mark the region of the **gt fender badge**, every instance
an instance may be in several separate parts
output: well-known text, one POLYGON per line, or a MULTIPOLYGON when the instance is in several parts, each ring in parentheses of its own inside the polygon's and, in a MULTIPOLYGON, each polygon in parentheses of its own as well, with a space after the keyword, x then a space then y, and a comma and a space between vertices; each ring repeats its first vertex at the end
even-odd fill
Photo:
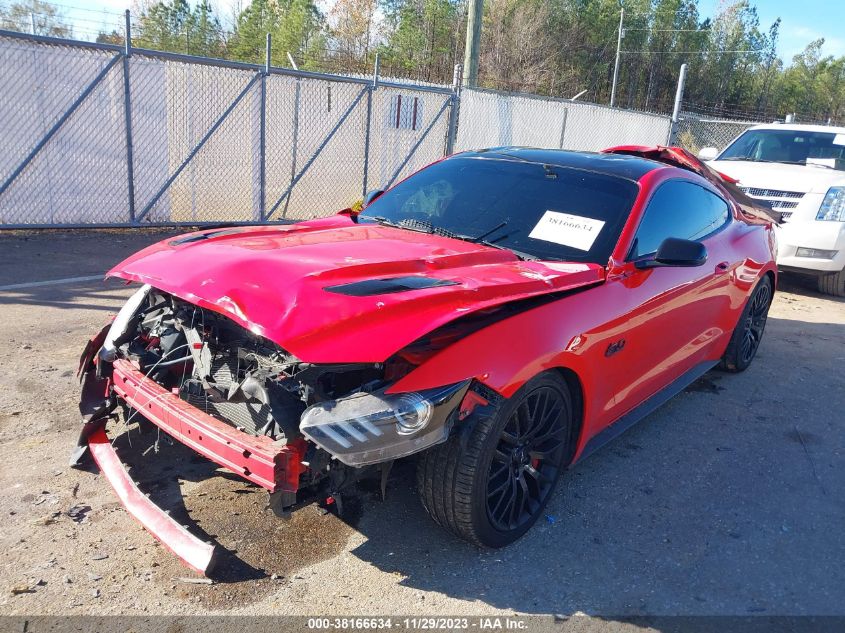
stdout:
POLYGON ((617 341, 609 344, 605 352, 605 356, 609 357, 615 354, 623 349, 625 345, 625 339, 621 339, 617 341))

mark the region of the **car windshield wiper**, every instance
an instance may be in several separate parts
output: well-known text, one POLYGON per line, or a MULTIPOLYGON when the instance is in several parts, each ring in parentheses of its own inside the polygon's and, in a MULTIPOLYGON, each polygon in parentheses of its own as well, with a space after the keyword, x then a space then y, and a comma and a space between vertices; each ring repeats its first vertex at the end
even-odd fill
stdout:
POLYGON ((804 162, 781 160, 775 160, 756 158, 745 156, 737 156, 739 157, 721 158, 718 160, 723 161, 750 162, 771 163, 786 164, 805 165, 804 162))
POLYGON ((448 232, 447 236, 453 238, 494 248, 501 250, 506 250, 512 252, 521 260, 536 260, 541 259, 534 255, 520 251, 519 250, 496 243, 498 241, 512 234, 508 234, 492 241, 481 239, 478 237, 448 232))
POLYGON ((537 256, 495 243, 515 233, 510 233, 490 241, 483 238, 506 225, 506 221, 479 236, 472 236, 456 233, 447 229, 435 226, 430 223, 416 220, 411 223, 397 223, 382 216, 359 216, 359 218, 370 219, 381 225, 424 233, 440 235, 441 236, 484 245, 501 250, 506 250, 512 252, 521 260, 539 260, 537 256))
MULTIPOLYGON (((778 162, 784 164, 789 164, 802 166, 806 166, 809 164, 805 161, 807 160, 801 161, 791 161, 784 160, 780 161, 767 161, 770 162, 778 162)), ((809 163, 810 166, 813 163, 809 163)))
POLYGON ((491 241, 474 239, 468 236, 455 235, 456 238, 494 248, 501 250, 506 250, 512 252, 521 260, 537 260, 541 258, 534 255, 520 251, 516 249, 498 244, 491 241))
POLYGON ((504 227, 508 225, 508 220, 506 220, 485 232, 480 235, 473 238, 476 242, 483 243, 484 239, 493 233, 504 227))
POLYGON ((443 229, 439 227, 433 227, 432 232, 445 236, 502 250, 510 251, 522 260, 537 260, 541 258, 534 255, 506 246, 496 243, 518 232, 518 230, 507 233, 492 240, 484 239, 488 236, 507 225, 508 221, 506 220, 478 236, 472 236, 464 234, 455 233, 447 229, 443 229))

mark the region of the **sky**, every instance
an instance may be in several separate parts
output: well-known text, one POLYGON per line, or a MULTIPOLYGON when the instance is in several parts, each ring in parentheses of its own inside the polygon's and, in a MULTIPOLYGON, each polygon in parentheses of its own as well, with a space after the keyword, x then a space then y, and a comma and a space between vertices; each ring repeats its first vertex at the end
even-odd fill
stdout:
MULTIPOLYGON (((824 53, 839 57, 845 54, 845 0, 751 0, 757 8, 762 30, 766 30, 779 16, 782 20, 780 34, 779 55, 788 65, 794 55, 802 51, 809 42, 822 36, 825 40, 824 53)), ((47 0, 54 4, 62 6, 64 15, 74 26, 75 32, 84 39, 93 39, 103 25, 114 29, 123 22, 120 14, 126 9, 131 8, 136 0, 47 0)), ((211 0, 224 22, 224 28, 231 28, 233 14, 237 12, 237 8, 246 4, 249 0, 211 0)), ((699 6, 702 16, 714 16, 721 5, 730 0, 700 0, 699 6)), ((317 4, 325 11, 331 4, 331 0, 323 0, 317 4)))
MULTIPOLYGON (((800 52, 812 41, 819 38, 825 38, 824 53, 838 57, 845 55, 845 0, 757 0, 750 3, 757 8, 761 30, 767 30, 779 16, 782 21, 780 31, 779 54, 786 63, 790 63, 793 56, 800 52)), ((699 0, 699 10, 704 16, 716 14, 724 0, 699 0)))

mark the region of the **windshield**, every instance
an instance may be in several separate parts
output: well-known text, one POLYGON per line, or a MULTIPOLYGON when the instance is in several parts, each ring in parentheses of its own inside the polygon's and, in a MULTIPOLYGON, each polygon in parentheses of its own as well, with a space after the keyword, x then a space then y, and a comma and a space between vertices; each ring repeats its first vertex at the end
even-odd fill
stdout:
POLYGON ((381 222, 415 230, 429 231, 509 249, 525 257, 541 259, 591 262, 606 265, 638 192, 638 185, 630 180, 583 170, 544 164, 501 154, 482 156, 455 157, 435 164, 415 174, 385 193, 368 206, 359 217, 359 222, 381 222))
POLYGON ((746 131, 720 155, 719 160, 744 160, 758 162, 773 162, 804 165, 815 163, 838 169, 845 169, 845 134, 837 134, 833 132, 818 132, 814 131, 762 129, 746 131))

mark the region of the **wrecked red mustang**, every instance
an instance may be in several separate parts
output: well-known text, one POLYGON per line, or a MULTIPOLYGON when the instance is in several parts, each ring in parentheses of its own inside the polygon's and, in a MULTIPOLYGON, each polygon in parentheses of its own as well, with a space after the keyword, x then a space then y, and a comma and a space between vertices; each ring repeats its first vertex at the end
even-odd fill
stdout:
POLYGON ((523 535, 541 514, 562 471, 632 425, 714 366, 736 372, 748 368, 760 344, 776 281, 772 220, 729 181, 678 148, 619 147, 597 154, 504 147, 458 154, 423 169, 386 192, 370 193, 363 210, 297 224, 207 229, 158 243, 126 259, 107 274, 141 284, 113 321, 90 342, 81 358, 83 428, 73 463, 90 451, 130 512, 189 565, 206 573, 215 553, 142 495, 121 465, 104 431, 119 409, 125 419, 143 419, 209 459, 269 492, 269 505, 279 516, 315 499, 339 500, 364 477, 386 478, 395 459, 414 457, 421 500, 435 522, 479 546, 503 547, 523 535))

